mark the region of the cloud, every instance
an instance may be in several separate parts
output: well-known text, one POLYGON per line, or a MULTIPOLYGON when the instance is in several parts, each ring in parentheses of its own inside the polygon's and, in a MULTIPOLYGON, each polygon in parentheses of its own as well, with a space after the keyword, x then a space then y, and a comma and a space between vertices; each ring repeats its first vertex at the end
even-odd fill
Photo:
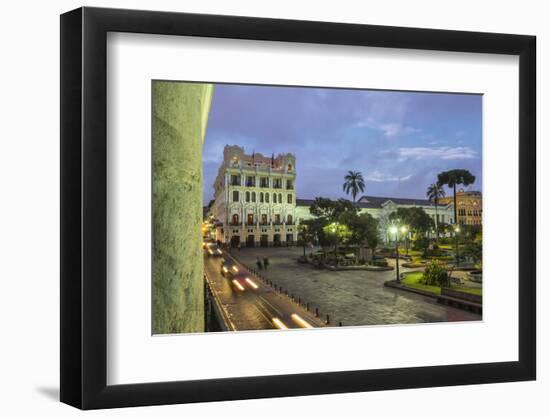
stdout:
POLYGON ((405 176, 395 176, 387 174, 383 174, 383 173, 377 170, 376 170, 364 176, 366 181, 377 182, 384 182, 401 181, 405 181, 409 180, 412 176, 412 174, 409 174, 405 176))
POLYGON ((418 160, 429 159, 457 160, 462 159, 474 159, 478 157, 478 153, 470 147, 452 147, 445 146, 436 148, 419 147, 399 148, 398 151, 398 155, 402 158, 410 158, 418 160))
POLYGON ((382 131, 385 137, 391 138, 408 134, 420 132, 420 129, 415 128, 410 126, 406 126, 401 123, 396 122, 392 122, 386 123, 378 122, 371 117, 369 117, 365 120, 363 120, 356 123, 356 127, 366 127, 376 129, 382 131))

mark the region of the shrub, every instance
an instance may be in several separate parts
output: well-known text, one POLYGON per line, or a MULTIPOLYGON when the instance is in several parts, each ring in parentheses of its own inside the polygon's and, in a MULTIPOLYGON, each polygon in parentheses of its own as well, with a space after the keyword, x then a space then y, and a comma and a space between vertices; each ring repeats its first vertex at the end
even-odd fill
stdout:
POLYGON ((384 259, 376 259, 372 261, 372 265, 375 266, 384 267, 388 267, 388 262, 384 259))
POLYGON ((444 287, 442 286, 448 286, 448 276, 447 272, 440 263, 434 260, 427 266, 420 280, 421 284, 444 287))

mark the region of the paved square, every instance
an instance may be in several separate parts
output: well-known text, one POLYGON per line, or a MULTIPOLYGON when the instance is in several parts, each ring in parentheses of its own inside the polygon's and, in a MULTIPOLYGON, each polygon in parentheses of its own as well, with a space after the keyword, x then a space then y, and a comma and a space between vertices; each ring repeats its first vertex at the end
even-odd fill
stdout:
MULTIPOLYGON (((334 271, 314 269, 311 265, 298 263, 297 259, 304 252, 301 247, 282 248, 252 248, 232 249, 231 254, 251 268, 257 269, 256 263, 257 257, 269 259, 269 267, 260 271, 262 275, 301 299, 305 302, 309 302, 312 308, 318 307, 322 315, 330 314, 331 322, 336 323, 341 321, 343 325, 369 325, 464 321, 481 320, 481 315, 439 304, 432 298, 385 287, 384 282, 395 278, 395 271, 374 272, 370 271, 334 271)), ((405 273, 407 268, 400 268, 405 273)))

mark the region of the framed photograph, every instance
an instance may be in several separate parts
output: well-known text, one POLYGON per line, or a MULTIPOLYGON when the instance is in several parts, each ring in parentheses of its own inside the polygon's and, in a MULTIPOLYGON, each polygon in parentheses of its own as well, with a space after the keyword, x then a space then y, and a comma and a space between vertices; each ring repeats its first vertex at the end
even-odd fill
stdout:
POLYGON ((61 15, 61 402, 88 409, 534 380, 536 376, 535 36, 224 16, 93 8, 81 8, 61 15))

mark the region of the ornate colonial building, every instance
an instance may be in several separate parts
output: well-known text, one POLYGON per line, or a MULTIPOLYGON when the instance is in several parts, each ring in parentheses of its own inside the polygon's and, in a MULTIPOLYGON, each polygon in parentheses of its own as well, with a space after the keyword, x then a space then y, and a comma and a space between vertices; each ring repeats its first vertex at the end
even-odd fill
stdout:
MULTIPOLYGON (((476 225, 482 225, 482 193, 478 191, 465 191, 461 189, 456 193, 457 203, 457 218, 459 224, 476 225)), ((440 201, 444 204, 453 204, 453 195, 442 198, 440 201)))
POLYGON ((246 154, 243 147, 226 145, 224 149, 224 157, 214 184, 214 202, 210 210, 216 222, 216 238, 222 242, 233 245, 260 246, 277 246, 293 244, 297 239, 295 182, 296 178, 296 160, 293 154, 280 154, 276 156, 266 157, 258 153, 246 154))

